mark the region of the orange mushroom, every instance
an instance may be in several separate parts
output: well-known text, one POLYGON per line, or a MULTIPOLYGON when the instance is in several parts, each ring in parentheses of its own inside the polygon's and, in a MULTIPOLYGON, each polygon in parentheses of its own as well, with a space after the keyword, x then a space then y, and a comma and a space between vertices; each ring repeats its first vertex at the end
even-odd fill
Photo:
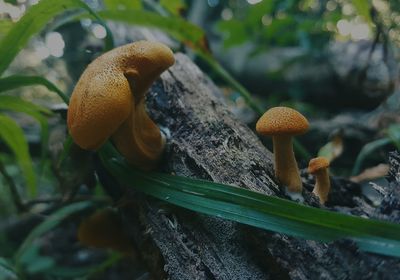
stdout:
POLYGON ((327 201, 329 192, 330 190, 330 184, 329 173, 328 168, 330 163, 329 162, 325 157, 318 157, 310 160, 308 168, 309 173, 314 175, 316 179, 316 183, 314 189, 313 188, 313 193, 319 197, 321 204, 323 204, 327 201))
POLYGON ((67 122, 70 134, 74 140, 81 148, 89 150, 97 150, 111 137, 112 141, 121 154, 132 164, 144 170, 153 169, 157 164, 161 156, 164 146, 164 140, 158 127, 147 114, 145 106, 145 95, 153 82, 158 78, 161 73, 174 64, 174 57, 172 51, 166 46, 157 42, 140 41, 116 48, 95 59, 86 69, 81 76, 72 94, 68 111, 67 122))
POLYGON ((129 255, 134 253, 135 247, 124 227, 121 218, 117 212, 109 208, 105 208, 97 211, 82 221, 78 229, 78 239, 81 244, 91 247, 112 249, 129 255))
POLYGON ((288 187, 289 192, 302 192, 302 184, 301 179, 293 150, 292 139, 293 136, 303 134, 308 130, 309 124, 305 117, 295 110, 287 107, 274 107, 265 112, 256 125, 256 131, 260 134, 266 136, 272 136, 273 143, 274 161, 275 175, 278 181, 288 187))

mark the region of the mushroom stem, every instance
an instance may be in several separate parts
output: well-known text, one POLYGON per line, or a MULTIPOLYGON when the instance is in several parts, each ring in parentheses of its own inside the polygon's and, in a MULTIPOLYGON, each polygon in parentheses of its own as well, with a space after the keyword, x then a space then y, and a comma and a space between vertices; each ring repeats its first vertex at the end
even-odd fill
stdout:
POLYGON ((313 190, 313 193, 319 197, 321 204, 323 204, 327 201, 329 192, 330 190, 330 182, 328 168, 324 168, 314 173, 315 179, 316 177, 316 182, 315 186, 313 190))
POLYGON ((302 184, 297 163, 295 159, 292 142, 292 137, 284 135, 274 135, 273 138, 273 145, 275 165, 275 175, 278 181, 283 184, 287 186, 290 192, 302 192, 302 184))
POLYGON ((150 170, 156 167, 163 151, 165 141, 157 125, 151 120, 146 111, 145 106, 145 99, 143 98, 139 103, 132 107, 132 111, 129 117, 121 126, 112 137, 113 142, 121 154, 132 164, 144 170, 150 170))

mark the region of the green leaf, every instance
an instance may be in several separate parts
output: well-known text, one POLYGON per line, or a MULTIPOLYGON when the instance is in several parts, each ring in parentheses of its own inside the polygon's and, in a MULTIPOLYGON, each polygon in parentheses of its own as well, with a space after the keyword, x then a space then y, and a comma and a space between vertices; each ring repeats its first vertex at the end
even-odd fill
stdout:
POLYGON ((2 39, 6 33, 10 30, 13 24, 14 23, 10 20, 6 19, 1 19, 0 22, 0 39, 2 39))
POLYGON ((29 249, 37 238, 41 236, 47 232, 60 224, 64 219, 72 214, 83 210, 93 205, 90 201, 82 201, 84 202, 79 202, 68 205, 58 210, 45 219, 44 221, 33 229, 20 246, 15 255, 16 262, 19 262, 24 259, 25 254, 29 253, 29 249))
POLYGON ((0 280, 17 280, 18 278, 16 273, 15 270, 12 265, 7 259, 0 257, 0 280))
POLYGON ((54 276, 58 278, 65 278, 69 279, 79 277, 84 277, 84 279, 91 279, 96 278, 96 276, 122 259, 124 257, 120 254, 115 252, 111 252, 107 259, 102 262, 102 263, 94 265, 83 267, 66 267, 56 266, 50 270, 46 272, 46 274, 54 276))
POLYGON ((46 275, 50 275, 54 277, 56 277, 56 279, 77 279, 75 278, 84 279, 89 279, 88 277, 84 277, 91 273, 98 265, 90 265, 92 266, 76 267, 71 267, 55 266, 46 272, 46 275))
POLYGON ((107 9, 114 10, 134 9, 140 9, 142 8, 142 4, 140 0, 104 0, 104 3, 107 8, 107 9))
POLYGON ((211 182, 157 173, 148 173, 130 168, 116 151, 111 144, 107 143, 100 151, 100 158, 107 169, 119 180, 125 185, 134 185, 136 189, 160 199, 185 208, 199 212, 277 232, 303 238, 326 242, 346 238, 355 241, 361 249, 371 252, 393 256, 400 257, 400 225, 382 221, 351 216, 298 204, 281 198, 267 196, 263 194, 240 188, 211 182))
POLYGON ((107 49, 111 49, 113 45, 113 41, 108 28, 97 14, 92 11, 85 3, 79 0, 60 0, 56 1, 50 0, 41 0, 39 3, 31 7, 19 21, 15 23, 8 33, 3 38, 0 42, 0 76, 2 75, 16 56, 25 46, 31 37, 41 31, 47 23, 53 19, 56 16, 70 9, 84 9, 97 19, 104 25, 108 32, 107 49))
MULTIPOLYGON (((45 108, 32 103, 27 101, 22 100, 21 98, 12 96, 0 96, 0 110, 7 110, 25 113, 31 116, 36 119, 39 123, 41 127, 42 151, 42 158, 44 161, 47 151, 49 133, 47 119, 42 114, 52 115, 52 112, 45 108)), ((0 80, 0 89, 1 87, 1 79, 0 80)))
POLYGON ((28 248, 20 259, 18 264, 19 266, 19 270, 21 270, 21 265, 23 268, 24 273, 25 271, 29 274, 33 274, 41 272, 43 272, 52 268, 55 264, 55 262, 51 257, 47 256, 41 256, 40 253, 40 244, 36 243, 34 243, 28 248))
POLYGON ((233 20, 225 21, 220 21, 217 26, 219 30, 225 34, 224 37, 223 44, 224 48, 230 48, 244 43, 248 41, 248 32, 246 29, 246 27, 241 20, 235 19, 231 19, 233 20))
POLYGON ((398 150, 400 150, 400 125, 398 124, 391 124, 387 130, 387 134, 388 136, 391 140, 398 150))
POLYGON ((160 5, 172 14, 172 15, 179 16, 181 15, 181 12, 187 9, 187 5, 186 5, 185 1, 181 0, 160 0, 160 5))
POLYGON ((37 119, 39 121, 43 118, 42 114, 51 115, 53 111, 51 111, 46 108, 24 100, 19 97, 6 95, 0 95, 0 109, 5 110, 19 111, 20 112, 26 113, 37 119))
POLYGON ((36 85, 41 85, 46 87, 50 91, 57 93, 60 98, 67 104, 69 103, 69 97, 54 84, 46 79, 42 77, 38 76, 27 76, 13 75, 0 79, 0 92, 2 92, 14 89, 21 87, 36 85))
POLYGON ((72 136, 68 134, 64 142, 63 146, 63 150, 57 162, 57 168, 60 168, 63 164, 69 155, 70 153, 73 142, 72 136))
POLYGON ((356 10, 357 14, 358 14, 363 17, 365 21, 369 24, 372 24, 372 21, 370 13, 370 4, 368 0, 352 0, 352 3, 356 10))
POLYGON ((367 157, 369 155, 378 149, 383 147, 391 142, 391 139, 390 139, 386 137, 384 138, 378 139, 368 143, 367 144, 363 146, 356 159, 351 173, 352 176, 358 175, 360 173, 361 169, 363 163, 367 157))
POLYGON ((26 181, 28 187, 29 195, 33 197, 36 193, 36 177, 33 168, 31 157, 30 157, 28 145, 23 132, 21 128, 10 118, 4 115, 0 115, 0 137, 5 143, 12 151, 15 155, 18 163, 21 169, 26 181))
POLYGON ((205 42, 205 33, 201 28, 185 20, 177 17, 164 17, 155 13, 139 10, 105 10, 97 12, 101 17, 105 19, 124 22, 130 24, 153 27, 163 30, 181 42, 188 44, 196 49, 206 52, 208 52, 208 48, 205 42))
POLYGON ((354 176, 360 173, 362 165, 366 158, 375 151, 391 143, 393 143, 400 150, 400 124, 393 124, 386 130, 387 137, 386 137, 372 141, 363 146, 356 159, 353 168, 351 175, 354 176))
POLYGON ((29 274, 33 274, 46 271, 54 267, 55 265, 55 261, 53 258, 46 256, 41 256, 39 255, 29 263, 26 266, 26 270, 29 274))

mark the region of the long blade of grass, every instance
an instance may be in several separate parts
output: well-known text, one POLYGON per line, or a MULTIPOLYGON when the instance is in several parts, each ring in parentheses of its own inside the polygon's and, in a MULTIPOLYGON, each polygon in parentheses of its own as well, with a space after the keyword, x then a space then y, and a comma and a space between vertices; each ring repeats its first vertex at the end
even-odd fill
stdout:
MULTIPOLYGON (((53 113, 51 111, 46 109, 47 108, 42 107, 30 102, 22 100, 21 98, 13 96, 0 95, 0 110, 7 110, 25 113, 31 116, 36 119, 39 123, 41 128, 42 152, 42 163, 44 161, 47 151, 49 132, 47 119, 42 115, 45 114, 50 115, 53 113)), ((1 90, 1 78, 0 80, 0 92, 1 90)))
POLYGON ((119 180, 147 194, 188 209, 265 229, 298 237, 326 242, 345 238, 350 239, 357 243, 361 249, 381 254, 400 257, 400 225, 377 220, 361 218, 301 205, 281 198, 266 196, 262 194, 244 189, 222 184, 170 175, 157 173, 148 173, 130 168, 112 146, 108 143, 100 150, 100 158, 108 170, 119 180))
POLYGON ((10 30, 13 24, 13 22, 9 19, 0 19, 0 39, 2 39, 6 33, 10 30))
POLYGON ((31 7, 19 21, 12 26, 8 33, 4 36, 0 42, 0 76, 2 75, 16 56, 26 45, 31 37, 40 32, 50 20, 69 9, 84 9, 101 23, 107 30, 108 39, 106 41, 107 49, 111 49, 113 46, 113 40, 108 28, 100 17, 86 4, 82 1, 78 0, 60 0, 56 1, 50 0, 41 0, 39 3, 31 7))
POLYGON ((5 280, 5 279, 12 280, 17 280, 18 278, 18 277, 13 266, 12 265, 7 259, 0 257, 0 279, 5 280))
POLYGON ((103 19, 124 22, 128 24, 138 25, 152 27, 162 30, 169 34, 181 42, 185 43, 197 50, 200 50, 204 52, 208 52, 208 48, 206 42, 206 37, 204 32, 201 28, 178 17, 164 17, 152 12, 131 9, 129 10, 104 10, 97 12, 103 19))
POLYGON ((22 130, 15 121, 8 117, 0 114, 0 138, 10 149, 15 155, 18 163, 20 167, 25 178, 30 196, 33 197, 36 193, 36 177, 33 168, 33 166, 29 151, 28 145, 22 130))
POLYGON ((393 124, 389 126, 386 133, 387 135, 391 140, 398 150, 400 150, 400 124, 393 124))
POLYGON ((37 85, 41 85, 46 87, 50 91, 55 92, 67 105, 69 102, 69 97, 61 90, 54 84, 48 80, 40 76, 27 76, 13 75, 0 79, 0 93, 3 92, 21 87, 37 85))

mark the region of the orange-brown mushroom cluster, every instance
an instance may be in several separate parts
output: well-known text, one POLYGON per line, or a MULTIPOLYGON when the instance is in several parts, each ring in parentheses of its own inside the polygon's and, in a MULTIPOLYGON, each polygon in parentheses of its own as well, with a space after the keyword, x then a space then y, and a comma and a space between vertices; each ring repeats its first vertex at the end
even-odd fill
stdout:
POLYGON ((81 76, 72 94, 69 107, 67 120, 69 131, 73 139, 82 149, 97 150, 110 138, 122 155, 132 164, 142 169, 151 169, 155 167, 159 160, 163 150, 164 140, 158 127, 147 114, 145 106, 145 95, 151 85, 160 75, 174 63, 174 55, 168 47, 158 42, 140 41, 116 48, 100 56, 89 65, 81 76))
MULTIPOLYGON (((260 134, 266 136, 272 136, 274 157, 274 166, 276 179, 282 184, 288 187, 289 192, 302 193, 302 183, 293 149, 292 137, 304 133, 308 130, 309 124, 306 118, 301 114, 295 110, 287 107, 273 107, 263 114, 256 124, 256 131, 260 134)), ((318 157, 310 161, 308 169, 309 173, 315 175, 316 179, 316 184, 313 193, 319 197, 321 204, 323 204, 327 201, 330 185, 328 170, 329 162, 326 158, 318 157)))

